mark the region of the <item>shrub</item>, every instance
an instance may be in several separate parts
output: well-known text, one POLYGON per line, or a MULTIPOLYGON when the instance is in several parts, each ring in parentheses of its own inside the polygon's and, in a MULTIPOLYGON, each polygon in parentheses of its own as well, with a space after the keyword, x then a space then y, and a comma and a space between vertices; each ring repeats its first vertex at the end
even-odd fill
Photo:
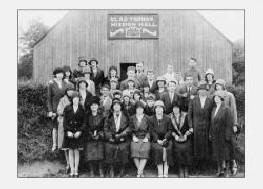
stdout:
POLYGON ((57 154, 51 152, 51 134, 52 126, 49 119, 46 115, 47 115, 46 102, 47 87, 43 85, 40 85, 32 83, 19 83, 18 88, 18 107, 17 111, 18 121, 18 137, 18 162, 21 163, 27 162, 31 162, 35 160, 43 160, 45 159, 52 160, 56 158, 57 154))

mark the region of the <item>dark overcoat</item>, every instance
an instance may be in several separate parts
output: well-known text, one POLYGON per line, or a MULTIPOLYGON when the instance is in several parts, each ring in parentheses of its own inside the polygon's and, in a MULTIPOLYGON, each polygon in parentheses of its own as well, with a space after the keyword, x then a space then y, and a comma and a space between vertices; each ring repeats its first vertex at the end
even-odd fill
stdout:
POLYGON ((167 153, 167 159, 168 165, 173 165, 172 147, 172 143, 171 139, 172 135, 172 125, 171 120, 168 115, 165 115, 164 113, 162 120, 157 120, 156 115, 152 116, 150 119, 150 126, 151 124, 150 131, 152 144, 153 160, 155 164, 159 164, 163 163, 163 148, 165 148, 167 153), (157 143, 157 140, 165 140, 163 139, 167 139, 168 143, 164 146, 162 146, 157 143))
POLYGON ((83 107, 80 104, 76 112, 74 112, 73 107, 73 105, 68 105, 64 110, 64 121, 63 123, 65 135, 63 136, 65 137, 64 139, 63 148, 68 149, 66 148, 73 149, 82 149, 84 144, 84 139, 85 127, 83 126, 83 122, 85 114, 83 107), (69 138, 67 134, 68 131, 72 132, 74 134, 79 131, 82 133, 78 139, 73 138, 69 138))
POLYGON ((231 141, 232 131, 233 119, 231 115, 231 110, 227 107, 226 107, 222 104, 219 109, 216 115, 215 116, 215 111, 216 107, 214 107, 212 112, 211 115, 211 124, 209 133, 210 139, 212 143, 212 154, 213 160, 217 161, 230 160, 231 141))
POLYGON ((212 108, 213 104, 211 99, 207 97, 205 101, 204 109, 203 107, 202 109, 201 104, 199 96, 197 96, 192 100, 190 101, 188 113, 188 119, 189 127, 194 129, 193 130, 193 141, 194 157, 198 160, 210 159, 209 140, 209 136, 210 120, 212 108))
POLYGON ((95 76, 93 72, 91 73, 91 77, 90 77, 92 81, 93 79, 95 86, 96 95, 99 95, 100 93, 100 88, 101 88, 103 83, 104 83, 105 76, 104 75, 104 71, 99 69, 100 68, 97 68, 97 72, 95 76))
POLYGON ((127 116, 122 112, 120 122, 120 127, 118 131, 117 132, 113 114, 110 114, 108 118, 106 118, 104 126, 105 142, 105 162, 109 164, 118 163, 116 164, 121 164, 123 165, 128 163, 129 151, 131 137, 130 136, 131 131, 129 125, 129 120, 127 116), (112 141, 109 140, 111 139, 112 141))
POLYGON ((103 160, 104 158, 104 118, 102 114, 98 114, 95 116, 89 113, 87 113, 84 119, 84 120, 83 124, 86 129, 85 140, 85 157, 86 161, 97 160, 103 160))

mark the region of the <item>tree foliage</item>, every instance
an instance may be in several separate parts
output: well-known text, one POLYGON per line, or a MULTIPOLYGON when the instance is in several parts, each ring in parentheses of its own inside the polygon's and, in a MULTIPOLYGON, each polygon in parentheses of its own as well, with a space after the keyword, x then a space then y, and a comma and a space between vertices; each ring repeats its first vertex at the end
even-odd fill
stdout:
POLYGON ((30 79, 32 78, 33 68, 33 48, 36 43, 47 34, 48 28, 44 23, 37 20, 33 20, 26 31, 22 33, 18 40, 19 52, 22 54, 19 54, 18 69, 18 78, 21 79, 30 79))

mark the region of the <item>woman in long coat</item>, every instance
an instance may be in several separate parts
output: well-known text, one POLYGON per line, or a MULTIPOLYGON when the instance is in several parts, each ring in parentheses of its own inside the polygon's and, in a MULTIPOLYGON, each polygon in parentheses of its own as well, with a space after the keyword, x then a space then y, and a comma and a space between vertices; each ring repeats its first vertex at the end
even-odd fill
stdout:
POLYGON ((157 100, 155 103, 155 110, 156 114, 152 117, 150 123, 151 127, 150 131, 152 139, 152 144, 153 158, 154 162, 157 166, 158 172, 158 177, 168 177, 168 172, 169 166, 173 166, 172 147, 172 143, 171 139, 172 135, 172 125, 171 120, 168 115, 164 115, 164 105, 163 101, 157 100))
POLYGON ((187 101, 187 97, 185 97, 180 99, 178 103, 174 103, 173 106, 173 112, 169 115, 171 119, 173 127, 173 131, 172 134, 174 138, 173 143, 173 148, 174 152, 175 160, 178 165, 179 169, 179 177, 188 177, 189 169, 189 168, 192 164, 192 142, 191 137, 193 130, 192 128, 189 128, 188 121, 188 115, 187 117, 188 109, 188 105, 183 101, 187 101))
POLYGON ((53 79, 49 81, 48 85, 47 96, 47 103, 48 113, 48 117, 50 117, 52 121, 52 128, 53 126, 52 133, 52 139, 53 143, 52 147, 52 151, 56 150, 58 145, 57 143, 57 139, 58 135, 57 132, 58 128, 57 115, 57 109, 59 102, 59 101, 65 94, 66 89, 70 86, 64 81, 63 80, 64 74, 64 70, 63 69, 58 67, 54 69, 53 74, 54 78, 53 79))
MULTIPOLYGON (((71 101, 72 95, 75 91, 74 88, 67 88, 67 89, 64 96, 60 99, 57 109, 58 121, 58 149, 62 149, 62 148, 64 137, 65 132, 64 131, 63 120, 64 122, 64 117, 63 112, 64 114, 64 109, 71 104, 71 101)), ((65 148, 64 152, 67 165, 65 170, 66 174, 69 172, 70 168, 69 161, 69 156, 67 148, 66 150, 65 148)))
POLYGON ((90 170, 90 176, 94 178, 94 164, 98 164, 100 177, 104 177, 103 167, 104 153, 104 119, 103 114, 99 113, 98 109, 99 107, 100 101, 99 97, 95 96, 93 96, 90 103, 90 113, 87 113, 84 120, 84 127, 86 128, 85 153, 85 160, 88 162, 90 170))
POLYGON ((193 142, 194 156, 196 164, 197 165, 202 166, 198 168, 204 168, 202 164, 203 163, 205 163, 205 161, 210 159, 209 140, 209 135, 210 120, 213 103, 212 104, 212 99, 208 98, 206 84, 200 84, 198 90, 198 96, 194 97, 194 99, 190 101, 188 113, 188 117, 189 127, 194 129, 193 130, 193 142))
POLYGON ((224 102, 224 93, 221 91, 216 91, 214 95, 214 101, 216 105, 213 109, 212 113, 211 114, 211 125, 209 133, 209 137, 212 143, 212 156, 213 160, 217 162, 218 170, 218 176, 227 176, 227 168, 226 161, 230 161, 231 140, 233 121, 233 120, 230 109, 224 105, 223 100, 224 102))
POLYGON ((84 141, 84 137, 85 127, 83 127, 83 123, 85 114, 83 107, 79 104, 79 95, 76 91, 72 96, 72 103, 64 109, 64 119, 63 126, 64 124, 65 137, 63 145, 63 149, 68 149, 69 151, 70 172, 70 176, 73 177, 74 176, 78 177, 79 154, 79 150, 83 150, 84 141))
POLYGON ((238 126, 237 114, 236 101, 234 95, 230 92, 226 90, 226 84, 225 80, 221 79, 217 79, 215 83, 215 91, 222 91, 223 93, 224 101, 224 105, 230 109, 233 120, 232 130, 231 143, 231 150, 230 154, 231 158, 231 170, 233 175, 235 175, 237 172, 237 164, 235 155, 235 147, 236 143, 235 142, 236 138, 236 134, 240 132, 241 129, 239 125, 238 126))
POLYGON ((120 99, 115 98, 112 102, 112 107, 113 113, 109 115, 105 122, 104 129, 106 143, 105 144, 105 163, 107 163, 110 167, 110 176, 114 178, 114 168, 116 168, 116 165, 120 170, 120 177, 124 176, 124 170, 125 166, 128 162, 129 153, 130 145, 130 133, 129 120, 127 116, 122 112, 122 103, 120 99))
POLYGON ((144 169, 145 166, 149 157, 150 147, 151 146, 150 141, 150 125, 149 118, 148 116, 144 114, 144 108, 145 106, 143 102, 139 101, 137 101, 135 105, 136 113, 135 115, 130 118, 130 126, 132 133, 131 152, 131 156, 133 159, 137 169, 137 177, 144 177, 143 173, 144 169))

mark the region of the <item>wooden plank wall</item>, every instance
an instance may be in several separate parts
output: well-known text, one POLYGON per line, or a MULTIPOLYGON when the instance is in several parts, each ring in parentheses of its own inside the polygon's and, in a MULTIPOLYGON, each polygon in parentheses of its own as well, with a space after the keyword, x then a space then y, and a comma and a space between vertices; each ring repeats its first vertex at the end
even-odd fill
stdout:
POLYGON ((164 74, 167 68, 168 63, 174 64, 175 71, 185 72, 190 57, 197 57, 200 69, 204 72, 208 68, 213 68, 217 78, 223 78, 228 81, 232 81, 232 45, 222 35, 194 11, 178 10, 84 10, 82 11, 72 11, 68 14, 49 32, 47 36, 34 47, 34 80, 41 82, 46 82, 51 78, 52 70, 57 66, 70 65, 73 70, 77 67, 77 56, 95 57, 98 59, 100 66, 106 73, 110 65, 116 65, 119 70, 119 63, 144 61, 146 68, 154 69, 156 75, 164 74), (159 40, 141 40, 137 39, 131 40, 108 40, 107 35, 107 15, 116 13, 157 13, 159 16, 159 40))

